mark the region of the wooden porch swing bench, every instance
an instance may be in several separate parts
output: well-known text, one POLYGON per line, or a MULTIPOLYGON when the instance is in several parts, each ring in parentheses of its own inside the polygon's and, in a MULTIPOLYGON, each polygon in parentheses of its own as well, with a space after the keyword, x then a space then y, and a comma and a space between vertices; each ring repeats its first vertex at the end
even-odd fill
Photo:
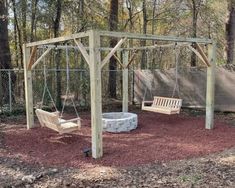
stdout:
POLYGON ((51 112, 45 111, 41 109, 36 109, 35 112, 41 125, 41 126, 45 127, 44 126, 49 128, 55 131, 59 132, 59 134, 63 134, 68 133, 75 131, 80 130, 81 126, 81 122, 80 118, 76 118, 68 120, 61 119, 59 116, 59 112, 51 112))
POLYGON ((142 104, 142 110, 150 111, 154 112, 158 112, 159 113, 171 115, 172 114, 179 114, 182 104, 182 99, 176 98, 171 98, 165 97, 155 96, 153 101, 143 101, 142 104))

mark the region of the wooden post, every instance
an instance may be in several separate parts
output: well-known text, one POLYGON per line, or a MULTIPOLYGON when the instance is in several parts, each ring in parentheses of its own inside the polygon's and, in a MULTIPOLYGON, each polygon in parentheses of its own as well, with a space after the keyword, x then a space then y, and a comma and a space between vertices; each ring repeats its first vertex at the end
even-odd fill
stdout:
POLYGON ((91 31, 90 33, 89 40, 89 44, 90 66, 90 79, 91 101, 91 115, 92 137, 92 157, 94 158, 98 158, 102 157, 103 153, 102 138, 102 107, 101 86, 101 56, 99 48, 100 48, 100 37, 99 33, 95 31, 91 31))
POLYGON ((26 48, 26 47, 25 43, 23 46, 24 62, 24 73, 25 89, 25 93, 26 109, 27 125, 27 129, 33 128, 34 126, 34 121, 33 106, 33 102, 32 85, 32 73, 31 69, 28 69, 28 65, 30 56, 30 48, 26 48))
POLYGON ((206 100, 206 121, 205 128, 208 129, 213 129, 214 125, 214 98, 215 80, 215 76, 216 58, 216 45, 214 44, 209 44, 208 49, 208 56, 210 64, 209 68, 208 66, 207 69, 207 81, 206 100))
POLYGON ((122 109, 123 112, 128 112, 128 66, 127 68, 128 62, 128 51, 124 50, 122 55, 124 67, 123 70, 123 76, 122 74, 123 78, 122 80, 123 90, 123 94, 122 109))

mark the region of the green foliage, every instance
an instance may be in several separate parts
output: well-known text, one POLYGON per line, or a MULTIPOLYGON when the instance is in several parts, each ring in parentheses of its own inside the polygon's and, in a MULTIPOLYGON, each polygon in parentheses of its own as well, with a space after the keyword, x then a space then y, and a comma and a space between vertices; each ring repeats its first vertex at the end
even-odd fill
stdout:
MULTIPOLYGON (((147 33, 161 35, 172 35, 186 37, 190 37, 195 29, 192 24, 193 16, 193 11, 198 12, 197 29, 197 38, 214 38, 217 42, 217 53, 218 65, 225 64, 224 54, 225 46, 225 28, 227 5, 224 1, 218 0, 209 0, 205 1, 199 0, 145 0, 146 4, 146 11, 147 33), (196 1, 196 10, 193 9, 192 3, 196 1)), ((22 67, 19 61, 23 59, 21 48, 22 44, 31 40, 36 41, 54 37, 54 23, 56 18, 57 8, 57 0, 53 1, 49 0, 16 0, 10 1, 9 12, 9 29, 11 50, 14 67, 22 67), (33 23, 33 16, 36 17, 33 23)), ((104 0, 62 0, 62 15, 60 23, 59 35, 62 36, 91 29, 96 29, 109 30, 110 1, 104 0)), ((143 32, 144 19, 143 16, 143 0, 125 0, 119 2, 119 17, 118 30, 123 31, 139 33, 143 32)), ((159 52, 151 52, 146 66, 150 69, 159 68, 161 69, 170 68, 174 65, 172 49, 164 49, 161 56, 159 52)), ((81 103, 86 103, 89 90, 89 77, 84 74, 81 79, 79 76, 73 75, 70 80, 78 81, 79 88, 75 86, 78 83, 71 83, 72 90, 76 93, 77 97, 81 99, 81 103)), ((88 69, 80 53, 77 54, 71 50, 69 53, 70 64, 70 68, 88 69)), ((180 65, 184 65, 190 61, 191 53, 182 47, 180 54, 180 65)), ((51 52, 47 59, 47 64, 49 68, 55 68, 55 54, 51 52)), ((34 86, 34 90, 42 94, 42 78, 40 78, 34 86)), ((65 52, 62 52, 60 68, 66 68, 65 52)), ((54 77, 48 79, 51 90, 55 89, 55 82, 54 77)), ((133 46, 140 46, 142 42, 135 40, 128 45, 133 46)), ((102 45, 106 46, 110 43, 107 38, 102 40, 102 45)), ((140 61, 141 57, 146 53, 136 55, 136 61, 140 61)), ((64 73, 61 77, 62 84, 66 82, 66 77, 64 73)), ((139 68, 138 62, 130 66, 132 68, 139 68)), ((88 47, 88 41, 82 41, 83 45, 88 47)), ((152 45, 152 41, 147 41, 146 45, 152 45)), ((45 99, 48 104, 49 102, 48 94, 45 99)), ((65 84, 61 86, 64 94, 65 84)), ((72 41, 69 45, 75 45, 72 41)), ((38 96, 37 101, 40 100, 38 96)))
MULTIPOLYGON (((192 0, 162 0, 158 1, 152 0, 146 0, 147 18, 147 33, 152 33, 162 35, 191 36, 192 28, 192 0)), ((110 1, 86 0, 63 0, 62 7, 62 17, 60 25, 60 35, 67 35, 73 33, 90 29, 97 29, 108 30, 110 1)), ((21 41, 16 42, 24 43, 29 41, 30 39, 32 22, 33 4, 38 1, 36 8, 35 23, 33 30, 34 40, 40 40, 53 37, 53 24, 56 14, 56 1, 44 0, 30 0, 25 4, 26 0, 22 1, 16 0, 16 14, 18 21, 20 35, 23 34, 23 23, 26 21, 26 41, 24 41, 23 35, 21 41), (26 11, 26 20, 24 19, 24 11, 26 11)), ((223 59, 225 39, 225 28, 227 5, 224 1, 216 0, 211 0, 203 1, 195 1, 197 4, 198 19, 197 28, 198 37, 213 37, 218 43, 218 55, 219 59, 223 59)), ((119 31, 142 32, 143 23, 142 12, 142 0, 131 1, 124 0, 126 1, 119 1, 119 31)), ((10 39, 11 45, 12 55, 16 61, 19 54, 20 54, 19 49, 14 48, 15 43, 14 38, 14 26, 15 22, 12 14, 13 7, 9 5, 10 19, 10 25, 9 29, 11 37, 10 39)))
POLYGON ((4 119, 5 117, 12 116, 19 116, 23 114, 25 114, 25 108, 21 107, 17 107, 15 105, 13 109, 10 113, 9 108, 5 108, 7 109, 5 110, 0 111, 0 119, 4 119))

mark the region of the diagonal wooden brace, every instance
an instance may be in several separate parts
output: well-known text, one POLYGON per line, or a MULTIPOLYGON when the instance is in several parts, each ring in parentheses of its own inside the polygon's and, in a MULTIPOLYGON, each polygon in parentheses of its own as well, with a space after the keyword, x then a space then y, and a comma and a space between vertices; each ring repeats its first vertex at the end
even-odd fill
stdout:
POLYGON ((114 54, 113 56, 115 57, 117 61, 120 65, 122 68, 126 68, 125 67, 118 56, 114 54))
POLYGON ((137 52, 137 50, 135 50, 130 59, 128 63, 125 67, 126 68, 130 67, 129 66, 132 62, 136 56, 137 52))
POLYGON ((29 60, 29 63, 27 69, 30 70, 31 70, 32 65, 35 63, 33 62, 36 55, 37 50, 37 46, 34 46, 32 49, 29 60))
POLYGON ((210 67, 210 64, 208 60, 203 58, 201 54, 194 48, 190 45, 189 46, 188 45, 189 49, 195 53, 199 59, 201 59, 202 62, 208 67, 210 67))
POLYGON ((48 48, 37 60, 37 61, 33 63, 31 67, 28 67, 29 70, 31 68, 32 71, 38 63, 50 52, 52 48, 48 48))
POLYGON ((90 66, 90 57, 82 43, 74 38, 74 41, 78 47, 81 53, 89 66, 90 66))
POLYGON ((206 55, 203 51, 201 47, 200 47, 198 43, 195 43, 196 48, 198 52, 199 52, 206 63, 209 68, 211 66, 207 56, 206 55))
POLYGON ((109 53, 103 60, 101 64, 101 67, 103 67, 110 59, 121 46, 126 40, 128 38, 124 37, 126 38, 122 38, 116 45, 109 53))
POLYGON ((122 62, 119 57, 114 54, 113 56, 115 57, 117 61, 123 69, 124 69, 128 68, 130 64, 131 64, 135 57, 137 53, 136 52, 138 51, 134 51, 134 52, 131 57, 127 64, 128 65, 124 65, 122 62))

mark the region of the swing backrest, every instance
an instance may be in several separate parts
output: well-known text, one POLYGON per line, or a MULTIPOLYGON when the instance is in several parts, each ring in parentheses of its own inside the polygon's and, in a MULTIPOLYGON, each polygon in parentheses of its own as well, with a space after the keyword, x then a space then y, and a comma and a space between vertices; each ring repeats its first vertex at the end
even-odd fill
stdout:
POLYGON ((180 109, 182 105, 182 99, 177 98, 173 98, 163 97, 155 96, 153 102, 152 107, 168 108, 176 110, 180 109))
POLYGON ((48 127, 56 131, 57 131, 61 129, 59 122, 59 112, 48 112, 41 109, 36 109, 35 112, 38 118, 41 125, 44 126, 48 127))

